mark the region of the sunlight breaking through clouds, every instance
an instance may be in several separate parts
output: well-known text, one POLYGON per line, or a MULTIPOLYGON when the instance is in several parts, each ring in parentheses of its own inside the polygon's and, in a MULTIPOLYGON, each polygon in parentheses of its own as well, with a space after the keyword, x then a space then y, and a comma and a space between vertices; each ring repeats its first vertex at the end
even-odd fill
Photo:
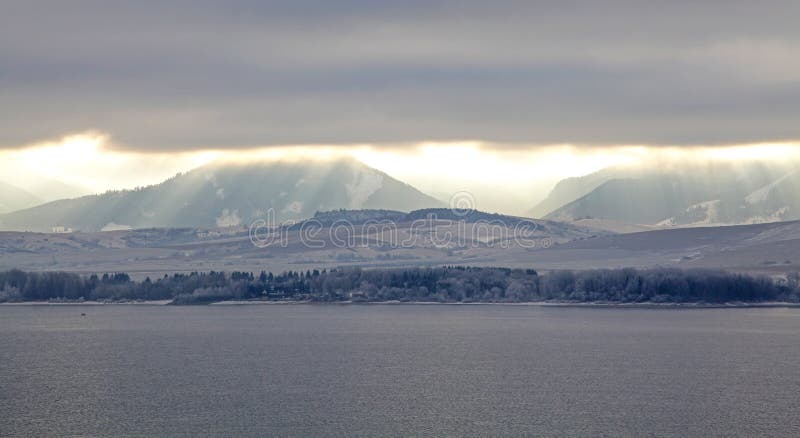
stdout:
POLYGON ((17 149, 0 152, 0 169, 7 176, 6 180, 10 182, 25 185, 38 178, 50 179, 83 187, 93 192, 102 192, 107 190, 129 188, 157 183, 173 174, 200 166, 217 158, 220 154, 210 151, 175 153, 143 153, 120 151, 111 148, 111 138, 106 134, 95 132, 87 132, 65 136, 57 140, 40 143, 17 149))
POLYGON ((482 209, 519 212, 510 206, 527 206, 543 198, 555 183, 565 178, 585 175, 610 166, 665 166, 687 162, 714 161, 786 160, 800 157, 800 143, 680 147, 636 145, 609 147, 590 147, 565 144, 511 147, 475 141, 449 142, 426 142, 399 146, 366 144, 266 147, 243 149, 205 150, 174 152, 137 152, 116 144, 109 134, 92 131, 69 135, 59 139, 0 152, 0 169, 7 177, 8 182, 24 185, 37 177, 55 180, 86 188, 93 193, 159 183, 179 172, 184 172, 213 161, 249 162, 258 161, 326 159, 350 156, 439 198, 459 190, 470 190, 480 199, 482 209))

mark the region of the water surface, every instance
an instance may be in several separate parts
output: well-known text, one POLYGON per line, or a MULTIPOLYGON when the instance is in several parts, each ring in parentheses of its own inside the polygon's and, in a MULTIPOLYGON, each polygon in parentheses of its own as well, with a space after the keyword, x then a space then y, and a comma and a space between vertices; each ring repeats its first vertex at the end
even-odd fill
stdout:
POLYGON ((780 435, 800 436, 800 309, 700 309, 678 310, 471 305, 269 305, 184 307, 111 305, 103 306, 0 306, 0 435, 50 436, 255 435, 515 435, 780 435))

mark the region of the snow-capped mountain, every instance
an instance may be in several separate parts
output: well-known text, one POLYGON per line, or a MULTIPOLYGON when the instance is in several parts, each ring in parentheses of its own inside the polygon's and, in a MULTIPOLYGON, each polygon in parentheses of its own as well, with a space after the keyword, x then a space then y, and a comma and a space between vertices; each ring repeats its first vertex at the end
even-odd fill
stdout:
POLYGON ((381 208, 408 211, 422 208, 442 206, 440 202, 378 170, 369 167, 353 159, 342 159, 331 161, 278 162, 249 164, 211 164, 177 176, 159 184, 134 190, 118 191, 72 199, 56 201, 34 208, 0 216, 0 228, 8 230, 50 231, 54 226, 80 230, 102 230, 150 227, 220 227, 245 226, 257 219, 273 219, 278 221, 308 218, 318 211, 337 209, 381 208))
MULTIPOLYGON (((572 221, 584 218, 593 218, 648 225, 675 226, 740 224, 770 222, 800 219, 800 174, 795 163, 757 163, 736 166, 722 163, 712 165, 683 167, 655 171, 649 174, 614 173, 613 169, 604 171, 571 181, 569 185, 587 187, 597 185, 575 199, 561 198, 562 205, 546 214, 545 218, 572 221)), ((550 203, 555 204, 559 194, 564 193, 563 186, 560 191, 554 190, 550 203)))

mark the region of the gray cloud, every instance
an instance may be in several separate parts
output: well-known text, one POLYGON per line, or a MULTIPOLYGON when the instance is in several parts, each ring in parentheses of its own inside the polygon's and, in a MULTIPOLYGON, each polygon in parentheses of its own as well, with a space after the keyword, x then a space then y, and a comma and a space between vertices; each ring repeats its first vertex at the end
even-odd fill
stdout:
POLYGON ((228 1, 143 2, 4 1, 0 22, 0 145, 9 147, 90 129, 108 132, 118 143, 139 149, 159 150, 288 144, 377 143, 473 139, 497 143, 676 144, 720 144, 800 138, 800 2, 525 2, 228 1))

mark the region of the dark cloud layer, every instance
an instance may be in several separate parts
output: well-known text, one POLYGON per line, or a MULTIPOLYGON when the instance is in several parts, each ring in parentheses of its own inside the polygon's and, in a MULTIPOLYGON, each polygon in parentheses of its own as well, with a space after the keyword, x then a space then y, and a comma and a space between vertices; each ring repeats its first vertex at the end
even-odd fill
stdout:
POLYGON ((377 143, 475 139, 496 143, 677 144, 711 144, 798 139, 800 130, 800 2, 634 2, 308 1, 48 1, 4 1, 0 13, 0 145, 9 147, 90 129, 108 132, 120 145, 158 150, 286 144, 377 143))

